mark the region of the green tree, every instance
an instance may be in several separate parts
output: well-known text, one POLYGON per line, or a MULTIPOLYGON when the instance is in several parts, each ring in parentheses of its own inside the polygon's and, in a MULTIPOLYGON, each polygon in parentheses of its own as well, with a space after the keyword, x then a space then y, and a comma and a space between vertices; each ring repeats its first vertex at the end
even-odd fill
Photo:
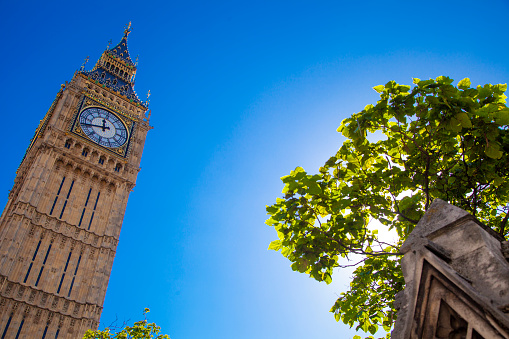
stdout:
POLYGON ((504 236, 508 238, 509 160, 509 110, 506 105, 506 85, 487 85, 471 88, 469 79, 463 79, 455 87, 451 78, 439 77, 434 80, 414 80, 414 86, 400 85, 393 81, 373 88, 381 95, 376 105, 368 105, 361 111, 344 120, 337 130, 347 138, 336 154, 326 161, 317 174, 309 174, 302 168, 298 167, 282 178, 284 198, 276 198, 276 203, 266 208, 270 216, 266 223, 276 229, 279 239, 271 242, 269 249, 279 251, 292 262, 292 270, 307 274, 319 281, 331 282, 334 267, 356 266, 349 291, 342 294, 330 310, 337 320, 373 335, 382 325, 385 331, 390 331, 396 316, 393 296, 405 287, 400 265, 399 248, 434 198, 440 198, 466 210, 504 236), (380 221, 379 231, 395 230, 399 238, 395 243, 382 242, 377 230, 367 225, 373 220, 380 221), (368 135, 376 132, 384 136, 377 141, 368 141, 368 135))
POLYGON ((147 323, 146 314, 151 311, 147 308, 146 308, 143 313, 145 315, 145 319, 134 323, 132 327, 127 325, 121 329, 117 332, 111 333, 110 328, 106 328, 103 330, 95 330, 97 331, 88 330, 84 335, 83 339, 149 339, 153 338, 158 339, 169 339, 171 338, 167 335, 160 334, 160 327, 153 323, 147 323))

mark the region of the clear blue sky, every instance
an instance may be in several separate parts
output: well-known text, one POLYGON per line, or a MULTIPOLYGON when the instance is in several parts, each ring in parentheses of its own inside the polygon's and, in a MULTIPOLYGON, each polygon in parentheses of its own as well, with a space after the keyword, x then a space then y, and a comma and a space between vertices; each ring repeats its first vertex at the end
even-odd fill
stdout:
POLYGON ((144 307, 152 308, 149 319, 158 323, 174 339, 199 339, 348 338, 353 334, 346 326, 336 323, 328 311, 339 293, 347 288, 350 272, 336 271, 333 284, 328 287, 290 269, 288 261, 275 251, 267 251, 268 243, 277 238, 273 229, 265 225, 265 207, 281 195, 282 184, 279 178, 299 165, 314 172, 339 146, 343 138, 335 131, 342 119, 378 99, 371 87, 392 80, 411 85, 412 77, 427 78, 448 75, 457 81, 469 76, 474 84, 509 82, 508 1, 304 1, 138 1, 111 2, 107 1, 3 1, 0 5, 0 31, 2 42, 0 57, 0 92, 3 124, 0 205, 4 206, 17 169, 34 131, 61 86, 90 54, 89 70, 112 39, 114 45, 120 40, 125 25, 132 20, 129 49, 132 56, 140 55, 135 89, 143 101, 150 88, 153 129, 148 135, 137 185, 130 197, 102 317, 102 324, 140 318, 144 307))

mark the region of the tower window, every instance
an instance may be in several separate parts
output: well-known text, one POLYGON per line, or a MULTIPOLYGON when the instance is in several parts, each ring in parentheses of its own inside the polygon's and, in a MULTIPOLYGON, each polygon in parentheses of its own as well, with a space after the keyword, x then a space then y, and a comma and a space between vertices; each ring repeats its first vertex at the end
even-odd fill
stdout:
POLYGON ((27 272, 23 282, 26 283, 27 281, 31 270, 36 257, 41 244, 42 240, 40 240, 35 250, 32 260, 30 264, 27 272))
POLYGON ((46 337, 46 336, 48 329, 49 325, 46 325, 45 329, 44 330, 43 335, 41 339, 45 339, 46 337))
POLYGON ((100 157, 98 161, 98 163, 102 165, 103 163, 104 165, 104 159, 105 161, 104 157, 100 157))
POLYGON ((75 280, 76 276, 80 263, 82 256, 81 254, 79 258, 78 259, 78 260, 74 273, 71 283, 68 293, 67 297, 70 297, 75 280))
POLYGON ((57 291, 57 294, 59 294, 62 286, 63 281, 65 277, 66 272, 69 264, 70 259, 72 255, 72 251, 71 250, 68 256, 66 264, 63 272, 61 278, 57 291))
POLYGON ((82 156, 86 157, 88 154, 88 150, 86 149, 85 148, 82 152, 82 156))
POLYGON ((90 188, 88 194, 83 210, 81 215, 78 227, 80 227, 82 223, 83 219, 86 209, 90 196, 92 189, 93 188, 90 188))
POLYGON ((13 314, 11 314, 7 322, 6 326, 4 330, 1 338, 4 339, 5 339, 9 326, 12 320, 13 314))
POLYGON ((90 230, 91 226, 95 213, 96 209, 100 196, 100 192, 98 192, 98 193, 95 204, 94 205, 93 211, 91 216, 87 230, 90 230))
POLYGON ((58 199, 60 193, 63 185, 65 181, 65 177, 63 177, 59 189, 57 193, 53 204, 49 214, 52 215, 53 211, 58 199))
POLYGON ((18 339, 24 324, 25 318, 23 318, 21 322, 15 338, 16 339, 18 339))
POLYGON ((61 219, 65 210, 66 206, 72 190, 74 183, 74 179, 71 183, 68 193, 65 199, 66 199, 65 201, 59 217, 61 219))
POLYGON ((68 149, 70 149, 71 145, 69 141, 66 141, 64 147, 68 149))
POLYGON ((120 172, 121 166, 122 165, 117 164, 115 168, 114 167, 115 172, 120 172))
POLYGON ((47 260, 49 254, 52 246, 51 243, 48 248, 47 252, 42 265, 38 276, 36 281, 35 286, 37 286, 38 285, 42 274, 47 260))

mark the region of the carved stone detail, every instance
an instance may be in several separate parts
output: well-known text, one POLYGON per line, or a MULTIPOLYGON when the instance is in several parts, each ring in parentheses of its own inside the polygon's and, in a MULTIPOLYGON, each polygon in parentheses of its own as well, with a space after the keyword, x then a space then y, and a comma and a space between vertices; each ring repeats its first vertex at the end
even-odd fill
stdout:
POLYGON ((497 233, 479 222, 467 212, 436 198, 400 249, 404 255, 401 264, 406 284, 405 290, 397 294, 396 303, 398 315, 392 335, 393 339, 443 338, 468 339, 509 339, 509 317, 504 311, 509 302, 509 264, 504 255, 504 239, 497 233))

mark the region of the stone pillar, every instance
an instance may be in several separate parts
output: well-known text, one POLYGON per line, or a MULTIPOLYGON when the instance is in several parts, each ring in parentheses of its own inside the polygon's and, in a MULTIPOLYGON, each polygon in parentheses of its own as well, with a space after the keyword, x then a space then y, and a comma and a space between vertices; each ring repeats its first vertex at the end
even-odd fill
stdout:
POLYGON ((465 211, 436 198, 403 245, 400 252, 405 253, 401 263, 406 285, 405 289, 396 295, 396 306, 398 310, 398 317, 392 335, 393 339, 451 338, 480 339, 509 338, 509 264, 503 250, 506 243, 500 235, 481 223, 465 211))

